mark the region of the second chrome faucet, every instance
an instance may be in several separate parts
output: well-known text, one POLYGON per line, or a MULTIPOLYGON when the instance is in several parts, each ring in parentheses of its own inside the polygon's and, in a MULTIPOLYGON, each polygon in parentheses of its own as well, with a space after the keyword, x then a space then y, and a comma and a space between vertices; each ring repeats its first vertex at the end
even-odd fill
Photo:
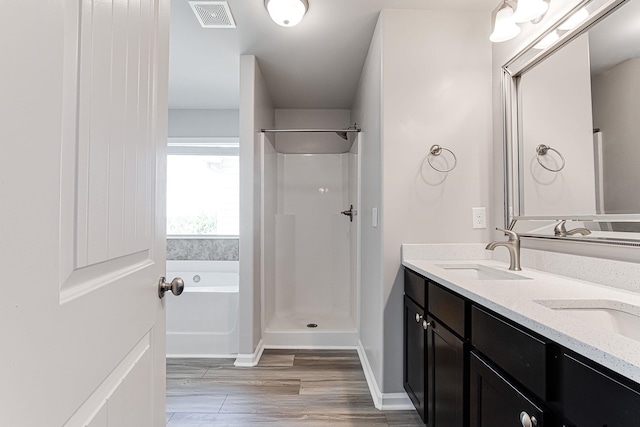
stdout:
POLYGON ((510 263, 509 270, 516 271, 521 271, 520 260, 520 239, 518 234, 514 231, 496 228, 496 230, 504 232, 508 237, 508 241, 496 241, 489 243, 486 247, 487 250, 493 250, 499 246, 503 246, 507 248, 509 252, 510 256, 510 263))

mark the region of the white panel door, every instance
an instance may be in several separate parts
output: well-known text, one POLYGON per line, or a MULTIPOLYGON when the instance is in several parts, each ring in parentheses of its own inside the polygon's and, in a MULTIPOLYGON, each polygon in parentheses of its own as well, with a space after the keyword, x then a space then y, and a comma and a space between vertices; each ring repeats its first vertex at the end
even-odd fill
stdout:
POLYGON ((168 0, 2 0, 0 7, 0 265, 2 288, 0 295, 0 425, 15 427, 83 426, 136 427, 165 425, 165 308, 157 293, 157 283, 165 268, 165 165, 168 51, 168 0))

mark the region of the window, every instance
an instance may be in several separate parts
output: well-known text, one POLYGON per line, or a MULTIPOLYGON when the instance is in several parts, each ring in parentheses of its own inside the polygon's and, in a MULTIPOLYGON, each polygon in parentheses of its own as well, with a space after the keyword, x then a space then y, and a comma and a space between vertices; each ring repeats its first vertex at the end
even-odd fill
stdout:
POLYGON ((237 140, 225 140, 221 142, 214 138, 189 138, 175 139, 171 138, 169 144, 167 163, 167 235, 196 236, 237 236, 239 232, 239 161, 237 140))

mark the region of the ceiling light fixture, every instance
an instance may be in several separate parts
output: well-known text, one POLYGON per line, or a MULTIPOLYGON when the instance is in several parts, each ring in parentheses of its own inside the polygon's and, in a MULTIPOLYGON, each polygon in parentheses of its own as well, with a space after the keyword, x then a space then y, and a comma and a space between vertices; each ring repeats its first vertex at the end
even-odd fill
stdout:
POLYGON ((309 6, 307 0, 265 0, 265 6, 272 20, 280 26, 289 27, 297 25, 303 18, 307 11, 309 6))
POLYGON ((544 17, 549 7, 549 0, 503 0, 495 15, 493 31, 489 38, 493 42, 503 42, 511 39, 517 36, 521 31, 517 23, 521 23, 529 21, 536 24, 544 17))
POLYGON ((509 40, 517 36, 521 30, 519 26, 518 27, 513 19, 514 11, 511 5, 505 0, 496 14, 494 24, 494 29, 490 37, 490 41, 495 42, 501 42, 509 40))

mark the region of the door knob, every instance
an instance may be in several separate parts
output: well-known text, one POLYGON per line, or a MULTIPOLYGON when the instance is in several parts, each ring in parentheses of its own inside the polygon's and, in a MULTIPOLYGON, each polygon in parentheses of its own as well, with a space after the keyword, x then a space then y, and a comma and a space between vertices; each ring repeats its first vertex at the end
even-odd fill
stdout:
POLYGON ((167 291, 171 291, 175 297, 183 293, 184 287, 184 282, 182 278, 177 277, 173 279, 170 283, 165 282, 165 277, 160 277, 158 285, 158 296, 162 299, 167 291))
POLYGON ((420 323, 420 322, 423 318, 423 316, 418 313, 416 313, 415 318, 416 323, 420 323))

